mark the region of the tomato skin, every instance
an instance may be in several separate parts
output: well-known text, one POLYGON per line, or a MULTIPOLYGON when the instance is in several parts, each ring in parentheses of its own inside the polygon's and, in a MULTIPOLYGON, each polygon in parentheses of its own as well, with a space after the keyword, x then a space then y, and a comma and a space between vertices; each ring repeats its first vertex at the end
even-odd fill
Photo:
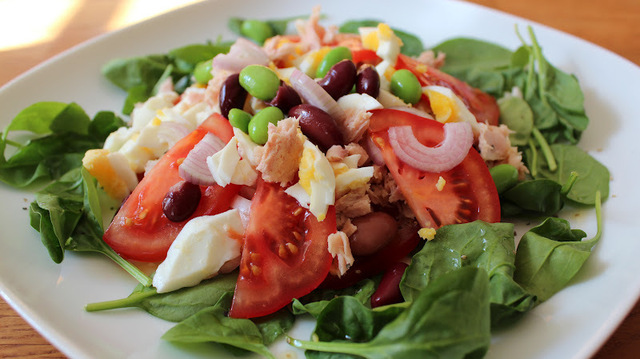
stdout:
POLYGON ((413 72, 423 86, 437 85, 449 88, 461 98, 463 102, 478 121, 497 126, 499 123, 499 118, 500 114, 497 102, 492 96, 478 89, 474 88, 462 81, 433 67, 428 67, 407 56, 400 54, 398 57, 396 67, 398 69, 407 69, 413 72))
POLYGON ((443 140, 444 136, 443 124, 436 121, 398 110, 384 109, 372 111, 369 132, 374 143, 381 149, 385 163, 421 226, 436 228, 446 225, 481 220, 488 222, 500 222, 500 203, 496 187, 485 163, 473 147, 462 162, 451 170, 438 173, 432 173, 418 170, 402 162, 395 154, 389 142, 387 128, 394 126, 410 125, 417 139, 426 146, 435 146, 443 140), (437 189, 436 184, 441 176, 446 182, 441 191, 437 189))
POLYGON ((228 141, 233 135, 233 131, 227 120, 217 115, 211 117, 204 122, 198 128, 174 145, 144 177, 120 208, 103 236, 103 240, 125 259, 147 262, 159 262, 165 259, 168 250, 172 242, 189 219, 199 216, 216 214, 227 210, 233 198, 238 193, 240 186, 230 185, 223 188, 217 185, 207 187, 201 186, 201 199, 195 211, 188 219, 181 222, 171 222, 164 214, 162 210, 162 201, 170 187, 182 180, 178 172, 179 163, 184 159, 192 148, 209 132, 216 134, 224 141, 228 141))
POLYGON ((325 219, 320 222, 307 210, 300 206, 296 200, 285 193, 280 185, 263 181, 259 178, 256 191, 252 201, 249 223, 245 232, 243 250, 237 284, 230 313, 231 318, 250 318, 268 315, 288 305, 292 299, 301 297, 309 293, 319 285, 327 275, 331 266, 332 258, 328 251, 327 237, 336 231, 335 207, 330 207, 325 219), (287 249, 291 243, 296 247, 293 251, 287 249))
POLYGON ((378 57, 375 51, 367 49, 361 48, 363 49, 352 49, 352 61, 358 66, 364 64, 370 64, 375 66, 383 60, 379 57, 378 57))

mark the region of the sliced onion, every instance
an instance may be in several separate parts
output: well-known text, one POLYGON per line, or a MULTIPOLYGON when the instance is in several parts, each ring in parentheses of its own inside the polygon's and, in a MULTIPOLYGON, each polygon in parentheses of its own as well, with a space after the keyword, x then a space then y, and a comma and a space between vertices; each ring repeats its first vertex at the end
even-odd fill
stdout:
POLYGON ((240 72, 244 67, 255 64, 268 66, 269 62, 269 58, 263 49, 247 39, 239 38, 231 47, 229 52, 226 54, 219 54, 214 57, 212 64, 212 68, 218 70, 226 70, 235 73, 240 72))
POLYGON ((467 155, 473 143, 473 135, 471 127, 467 122, 456 122, 454 123, 446 123, 444 126, 444 133, 445 137, 443 141, 434 147, 428 147, 419 142, 414 135, 411 126, 402 126, 390 127, 388 131, 390 144, 399 159, 414 168, 428 172, 438 172, 447 171, 460 164, 467 155))
POLYGON ((343 123, 346 116, 344 111, 332 97, 317 83, 302 71, 295 69, 290 76, 290 81, 291 85, 305 102, 323 110, 333 117, 336 122, 340 125, 343 123))
POLYGON ((251 204, 251 200, 245 198, 239 194, 235 197, 231 203, 230 207, 238 210, 243 226, 246 230, 248 224, 251 204))
POLYGON ((363 147, 375 165, 382 166, 385 164, 382 152, 378 146, 374 143, 370 136, 366 136, 364 140, 360 143, 364 146, 363 147))
POLYGON ((207 157, 211 156, 223 148, 226 144, 220 138, 208 132, 198 144, 196 144, 179 167, 179 175, 185 180, 192 183, 206 186, 213 185, 215 182, 206 162, 207 157))

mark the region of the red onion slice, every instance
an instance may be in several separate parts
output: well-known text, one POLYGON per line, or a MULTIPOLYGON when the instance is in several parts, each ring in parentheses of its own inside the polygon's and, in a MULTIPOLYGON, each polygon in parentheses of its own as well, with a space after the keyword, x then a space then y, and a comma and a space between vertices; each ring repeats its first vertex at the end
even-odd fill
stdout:
POLYGON ((213 69, 229 71, 233 73, 239 73, 244 67, 255 64, 268 66, 269 62, 269 58, 263 49, 247 39, 239 38, 231 47, 229 52, 226 54, 219 54, 214 57, 212 64, 213 69))
POLYGON ((321 109, 331 115, 338 125, 342 125, 346 116, 344 111, 332 97, 317 83, 307 75, 298 69, 294 69, 290 77, 290 81, 291 85, 305 102, 321 109))
POLYGON ((179 175, 185 180, 192 183, 206 186, 213 185, 215 182, 207 164, 206 159, 220 150, 225 146, 225 142, 216 136, 208 132, 203 138, 190 152, 179 167, 179 175))
POLYGON ((384 166, 385 164, 383 155, 380 149, 373 141, 370 136, 366 136, 364 140, 361 143, 363 147, 371 159, 373 163, 379 166, 384 166))
POLYGON ((450 170, 462 162, 468 153, 473 143, 473 135, 471 127, 467 122, 456 122, 454 123, 446 123, 444 126, 444 133, 445 137, 443 141, 434 147, 428 147, 419 142, 414 135, 411 126, 401 126, 391 127, 388 129, 389 141, 395 153, 400 160, 413 167, 423 171, 436 173, 450 170))
POLYGON ((251 200, 245 198, 238 194, 231 203, 230 207, 238 210, 243 226, 246 230, 248 224, 251 204, 251 200))

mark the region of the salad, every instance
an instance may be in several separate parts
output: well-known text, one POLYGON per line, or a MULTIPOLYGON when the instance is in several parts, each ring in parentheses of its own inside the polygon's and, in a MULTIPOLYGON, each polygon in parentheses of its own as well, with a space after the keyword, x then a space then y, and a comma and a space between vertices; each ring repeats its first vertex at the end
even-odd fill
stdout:
POLYGON ((106 76, 129 92, 123 113, 131 113, 130 127, 112 112, 100 112, 91 120, 76 104, 38 103, 24 110, 4 131, 1 146, 20 148, 1 164, 3 181, 17 185, 36 185, 54 181, 40 191, 29 213, 54 261, 61 261, 66 250, 101 251, 119 263, 142 283, 127 299, 88 305, 89 310, 138 306, 163 319, 181 322, 164 337, 175 342, 212 341, 271 356, 266 346, 288 330, 298 315, 312 315, 318 322, 312 342, 289 338, 293 345, 310 350, 309 357, 332 351, 374 358, 382 352, 399 357, 433 351, 456 357, 488 350, 491 329, 507 325, 566 285, 580 267, 599 238, 580 240, 586 235, 555 216, 539 221, 538 217, 555 215, 568 202, 599 207, 600 196, 607 198, 609 174, 603 166, 575 146, 587 122, 577 81, 546 62, 535 39, 514 52, 472 39, 453 39, 424 52, 417 38, 375 21, 348 22, 337 30, 319 26, 317 11, 307 20, 297 20, 298 36, 278 34, 284 21, 266 22, 233 18, 231 25, 263 47, 245 40, 189 46, 161 55, 112 61, 104 70, 106 76), (516 253, 511 217, 535 218, 540 223, 523 235, 516 253), (130 263, 136 261, 160 263, 152 281, 130 263), (8 138, 9 132, 26 129, 41 137, 24 144, 8 138))

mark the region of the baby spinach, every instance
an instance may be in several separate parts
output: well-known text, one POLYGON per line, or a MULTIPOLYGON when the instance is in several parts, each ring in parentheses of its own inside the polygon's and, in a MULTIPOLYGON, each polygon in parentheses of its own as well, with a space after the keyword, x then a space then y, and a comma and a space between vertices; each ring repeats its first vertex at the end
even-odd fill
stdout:
POLYGON ((202 282, 196 286, 178 289, 178 290, 166 293, 157 293, 156 289, 139 284, 129 296, 125 298, 109 301, 88 304, 85 308, 89 312, 125 308, 138 307, 159 318, 170 321, 178 322, 183 320, 205 308, 215 305, 222 296, 226 293, 233 293, 237 277, 237 272, 232 274, 220 275, 202 282))
POLYGON ((289 344, 302 349, 331 353, 342 353, 371 359, 402 358, 480 358, 487 352, 491 338, 490 330, 489 283, 488 276, 484 270, 471 267, 465 267, 442 275, 425 288, 404 311, 380 330, 371 341, 365 343, 338 341, 304 341, 288 337, 289 344))
POLYGON ((519 214, 525 212, 548 215, 555 215, 564 205, 564 200, 562 190, 562 185, 553 180, 542 178, 522 181, 503 193, 501 196, 502 202, 507 201, 511 204, 515 205, 519 210, 511 215, 519 214))
POLYGON ((99 112, 91 119, 80 106, 74 103, 48 102, 40 102, 29 106, 20 112, 5 129, 0 138, 0 180, 8 184, 19 188, 40 186, 57 179, 70 170, 79 166, 86 151, 93 148, 101 147, 109 133, 124 125, 123 121, 111 112, 99 112), (15 137, 23 140, 10 139, 9 134, 15 132, 19 133, 15 137), (13 152, 8 158, 8 152, 13 152))
MULTIPOLYGON (((403 45, 400 50, 403 54, 410 56, 418 56, 425 50, 424 46, 420 38, 414 35, 395 28, 392 28, 395 34, 402 41, 403 45)), ((357 34, 360 27, 376 27, 382 21, 369 19, 362 20, 351 20, 344 23, 339 27, 339 32, 344 33, 353 33, 357 34)))
POLYGON ((36 193, 35 201, 31 203, 29 212, 31 226, 39 232, 42 241, 54 262, 59 263, 63 260, 65 251, 94 252, 102 253, 118 264, 141 283, 147 286, 151 284, 151 280, 137 268, 122 258, 102 240, 103 232, 103 219, 100 198, 105 198, 109 196, 101 196, 97 187, 97 181, 82 167, 77 167, 65 174, 59 181, 55 182, 36 193))
POLYGON ((210 59, 219 53, 225 53, 229 51, 230 43, 217 42, 216 44, 209 42, 205 44, 194 44, 170 50, 167 54, 155 54, 143 56, 113 59, 102 67, 102 74, 114 84, 128 93, 122 113, 130 114, 135 104, 144 101, 157 92, 157 86, 170 76, 173 81, 175 90, 180 93, 191 84, 191 77, 194 67, 198 62, 210 59))
MULTIPOLYGON (((607 198, 609 193, 609 188, 610 174, 607 168, 587 153, 578 147, 566 144, 552 144, 550 149, 557 164, 557 169, 553 171, 549 169, 548 164, 544 157, 535 164, 535 178, 552 180, 558 183, 564 183, 570 179, 572 173, 577 173, 577 179, 566 196, 568 199, 581 204, 594 205, 595 201, 595 193, 599 191, 603 198, 607 198)), ((525 152, 529 159, 532 155, 531 148, 525 152)), ((531 161, 529 165, 532 166, 531 161)))
POLYGON ((588 240, 582 240, 586 235, 582 230, 571 229, 567 220, 551 217, 527 232, 520 241, 515 259, 516 269, 514 277, 518 283, 528 291, 534 294, 541 300, 546 300, 567 285, 583 265, 590 255, 592 249, 600 240, 602 233, 602 218, 599 192, 597 192, 595 202, 597 222, 597 232, 594 237, 588 240))
POLYGON ((528 144, 534 127, 534 116, 527 102, 522 98, 515 96, 507 96, 501 98, 497 101, 500 111, 500 123, 505 125, 513 132, 509 134, 509 138, 512 145, 517 146, 524 146, 528 144))
POLYGON ((310 294, 300 299, 294 299, 292 306, 293 314, 298 315, 305 314, 307 313, 317 318, 319 315, 329 303, 333 299, 345 296, 349 296, 354 298, 364 305, 370 302, 370 298, 374 293, 377 286, 376 282, 370 279, 365 279, 351 287, 346 288, 342 290, 315 290, 310 294))
MULTIPOLYGON (((162 338, 170 342, 183 343, 201 343, 212 342, 257 353, 265 357, 275 359, 275 357, 269 350, 259 326, 249 319, 239 319, 226 316, 230 308, 233 294, 229 292, 223 295, 217 303, 213 306, 203 309, 179 323, 164 334, 162 338)), ((292 325, 292 318, 288 321, 278 317, 277 325, 283 333, 292 325)), ((270 329, 275 323, 271 322, 270 329)))
POLYGON ((400 289, 406 301, 413 301, 433 281, 447 273, 466 266, 482 268, 489 274, 492 324, 497 326, 516 318, 521 314, 531 309, 535 303, 535 297, 524 291, 513 279, 513 275, 515 268, 515 246, 513 230, 513 225, 508 223, 498 223, 492 224, 479 221, 470 223, 445 226, 438 230, 434 239, 425 243, 424 247, 412 257, 412 261, 405 273, 400 284, 400 289))

